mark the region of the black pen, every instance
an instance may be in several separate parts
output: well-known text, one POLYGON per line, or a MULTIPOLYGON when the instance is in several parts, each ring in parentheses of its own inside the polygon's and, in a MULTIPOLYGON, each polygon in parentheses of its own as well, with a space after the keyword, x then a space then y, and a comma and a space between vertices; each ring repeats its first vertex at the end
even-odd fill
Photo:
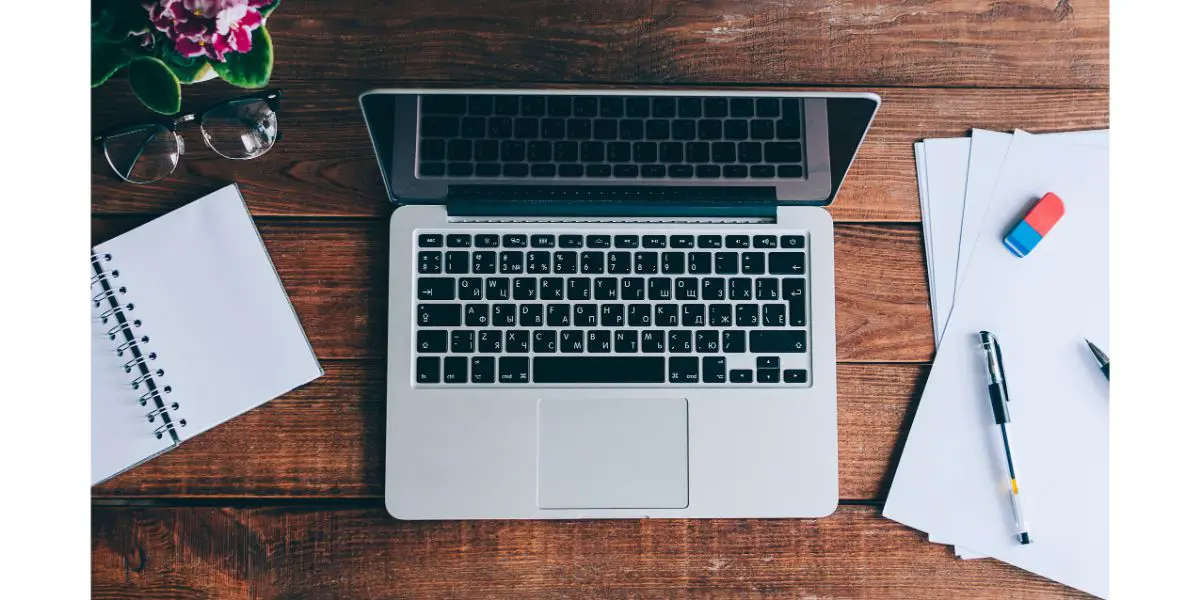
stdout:
POLYGON ((1030 544, 1032 540, 1022 509, 1014 459, 1012 455, 1008 433, 1008 424, 1011 420, 1008 408, 1009 400, 1000 346, 995 336, 988 331, 980 331, 979 336, 984 353, 985 363, 988 379, 988 391, 995 422, 1000 427, 1009 480, 1007 485, 1016 531, 1016 537, 1020 544, 1030 544))
POLYGON ((1098 362, 1100 368, 1106 379, 1110 379, 1109 370, 1109 358, 1103 351, 1094 344, 1085 338, 1085 341, 1098 362))

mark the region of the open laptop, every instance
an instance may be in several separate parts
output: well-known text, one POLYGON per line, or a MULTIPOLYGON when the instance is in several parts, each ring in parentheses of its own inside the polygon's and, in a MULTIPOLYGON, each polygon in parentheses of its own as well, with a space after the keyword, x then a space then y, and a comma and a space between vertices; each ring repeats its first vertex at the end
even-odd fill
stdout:
POLYGON ((385 501, 390 514, 402 519, 819 517, 833 512, 838 502, 833 227, 828 211, 880 102, 875 94, 744 90, 659 90, 631 89, 380 89, 359 97, 390 201, 398 206, 391 219, 385 501))

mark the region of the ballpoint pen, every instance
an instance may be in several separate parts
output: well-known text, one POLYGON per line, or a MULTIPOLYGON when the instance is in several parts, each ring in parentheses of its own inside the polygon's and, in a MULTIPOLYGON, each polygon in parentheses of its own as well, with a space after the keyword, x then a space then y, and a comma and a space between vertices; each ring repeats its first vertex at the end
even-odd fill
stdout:
POLYGON ((1007 425, 1011 420, 1008 408, 1008 396, 1000 346, 996 337, 988 331, 980 331, 979 336, 985 355, 985 360, 988 379, 988 392, 996 424, 1000 427, 1009 480, 1008 487, 1017 532, 1016 537, 1021 544, 1028 544, 1032 542, 1021 505, 1020 494, 1015 467, 1010 445, 1007 425))
POLYGON ((1085 338, 1085 341, 1095 357, 1100 368, 1106 379, 1110 379, 1109 370, 1109 358, 1100 348, 1085 338))

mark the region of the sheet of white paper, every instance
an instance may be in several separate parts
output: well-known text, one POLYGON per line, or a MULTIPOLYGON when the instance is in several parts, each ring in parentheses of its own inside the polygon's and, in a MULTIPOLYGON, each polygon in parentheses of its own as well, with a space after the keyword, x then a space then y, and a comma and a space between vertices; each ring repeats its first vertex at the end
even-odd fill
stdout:
POLYGON ((923 247, 925 254, 925 263, 927 267, 927 282, 931 291, 930 296, 930 306, 934 324, 935 340, 938 334, 936 327, 938 312, 935 294, 932 293, 935 279, 934 268, 934 262, 932 258, 932 243, 931 220, 929 216, 929 199, 927 187, 928 178, 927 174, 925 148, 923 142, 915 142, 914 150, 919 199, 919 206, 921 213, 923 247))
POLYGON ((1074 145, 1062 140, 1017 136, 998 182, 953 313, 928 381, 885 506, 884 515, 924 531, 933 531, 968 548, 1097 595, 1107 596, 1108 512, 1107 384, 1082 340, 1084 335, 1107 347, 1108 329, 1107 273, 1108 237, 1107 149, 1074 145), (997 431, 988 402, 977 332, 984 328, 996 334, 1003 345, 1013 417, 1012 444, 1034 543, 1024 547, 1015 542, 997 431), (1063 197, 1067 213, 1036 251, 1019 260, 1000 243, 1013 219, 1049 189, 1063 197))
POLYGON ((930 280, 931 297, 936 297, 938 312, 935 322, 935 343, 939 341, 953 309, 956 265, 958 257, 958 244, 962 220, 963 198, 966 186, 971 138, 928 139, 924 141, 925 167, 928 179, 926 185, 929 223, 927 227, 931 232, 931 249, 929 259, 933 265, 930 280))
MULTIPOLYGON (((142 322, 139 333, 150 337, 143 350, 157 355, 152 367, 164 372, 155 382, 173 389, 166 399, 180 407, 171 414, 180 420, 179 435, 183 441, 320 376, 322 372, 237 188, 233 184, 98 246, 95 252, 111 254, 120 273, 119 284, 128 290, 122 301, 135 305, 127 314, 142 322)), ((93 461, 93 482, 111 475, 93 461)), ((141 418, 144 436, 153 438, 154 425, 141 418)), ((93 455, 103 456, 108 450, 93 443, 93 455)), ((114 408, 94 404, 94 414, 114 408)))

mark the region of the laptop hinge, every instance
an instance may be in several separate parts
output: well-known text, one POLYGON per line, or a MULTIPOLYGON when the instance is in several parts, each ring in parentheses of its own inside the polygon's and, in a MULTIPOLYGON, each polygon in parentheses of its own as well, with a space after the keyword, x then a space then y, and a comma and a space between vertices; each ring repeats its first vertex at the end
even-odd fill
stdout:
POLYGON ((473 199, 447 202, 447 214, 452 217, 557 217, 580 218, 682 218, 775 219, 777 204, 776 200, 742 199, 734 201, 710 200, 617 201, 575 199, 567 202, 554 200, 493 201, 473 199))

